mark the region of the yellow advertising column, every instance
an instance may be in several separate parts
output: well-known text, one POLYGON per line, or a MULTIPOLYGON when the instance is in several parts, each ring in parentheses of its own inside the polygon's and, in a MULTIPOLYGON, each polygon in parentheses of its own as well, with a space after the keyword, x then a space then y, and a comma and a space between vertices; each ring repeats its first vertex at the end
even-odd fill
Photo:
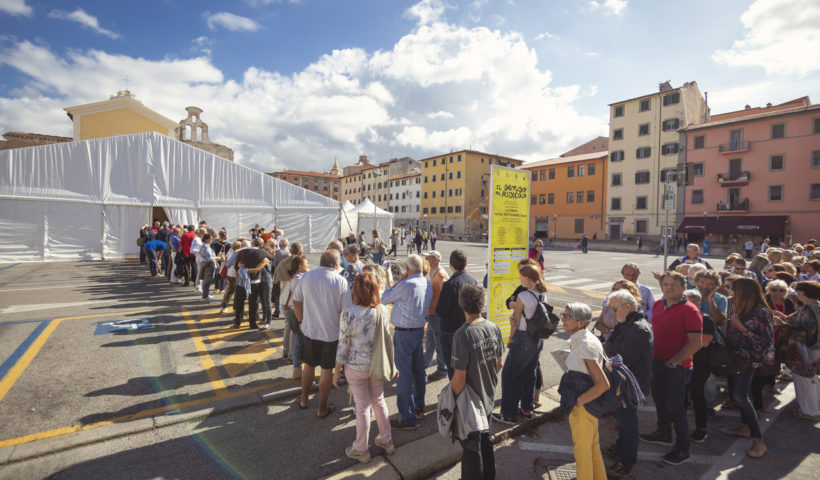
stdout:
POLYGON ((498 166, 493 166, 491 172, 491 182, 489 240, 489 278, 488 311, 490 321, 498 325, 506 341, 510 332, 509 319, 512 313, 505 303, 506 299, 511 295, 519 284, 519 278, 517 265, 519 261, 528 257, 529 219, 529 199, 531 172, 498 166))

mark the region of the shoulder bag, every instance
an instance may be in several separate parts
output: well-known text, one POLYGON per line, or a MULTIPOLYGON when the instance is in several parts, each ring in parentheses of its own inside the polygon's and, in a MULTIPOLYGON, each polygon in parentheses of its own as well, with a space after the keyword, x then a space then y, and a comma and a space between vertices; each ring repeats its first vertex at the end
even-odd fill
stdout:
POLYGON ((727 332, 721 331, 719 326, 715 324, 715 329, 720 333, 724 343, 715 342, 710 346, 709 359, 710 368, 715 375, 721 376, 740 375, 748 369, 749 365, 746 361, 737 355, 729 348, 728 341, 728 323, 727 325, 727 332))
POLYGON ((373 348, 371 353, 370 378, 379 381, 389 381, 394 378, 396 371, 394 360, 394 349, 391 337, 384 319, 383 309, 376 307, 376 319, 373 340, 373 348))

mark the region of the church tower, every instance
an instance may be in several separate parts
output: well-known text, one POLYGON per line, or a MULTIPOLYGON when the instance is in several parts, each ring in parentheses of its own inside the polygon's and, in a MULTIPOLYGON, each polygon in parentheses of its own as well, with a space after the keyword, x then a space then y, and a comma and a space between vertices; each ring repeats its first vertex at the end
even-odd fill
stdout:
POLYGON ((338 165, 337 157, 334 157, 334 163, 329 173, 332 175, 339 176, 340 178, 341 174, 341 171, 338 165))

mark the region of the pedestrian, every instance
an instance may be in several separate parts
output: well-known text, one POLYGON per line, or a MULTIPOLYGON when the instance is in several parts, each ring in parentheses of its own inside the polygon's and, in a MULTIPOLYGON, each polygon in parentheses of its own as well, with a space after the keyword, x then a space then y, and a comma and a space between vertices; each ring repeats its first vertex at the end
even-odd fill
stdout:
MULTIPOLYGON (((611 336, 603 346, 606 354, 610 357, 621 355, 624 363, 633 374, 643 392, 649 392, 652 364, 653 338, 651 326, 640 307, 637 299, 627 290, 620 290, 610 294, 609 303, 615 314, 616 324, 611 336)), ((604 451, 618 461, 608 469, 609 478, 622 478, 628 475, 637 460, 639 437, 637 407, 628 402, 622 404, 613 412, 618 426, 618 437, 615 444, 604 451)))
POLYGON ((528 255, 530 259, 534 259, 540 267, 543 272, 544 269, 543 240, 537 239, 533 244, 532 248, 529 249, 528 255))
POLYGON ((449 358, 444 355, 441 336, 441 319, 436 313, 436 309, 443 285, 450 277, 440 264, 441 254, 434 250, 425 253, 425 259, 430 265, 429 281, 432 289, 432 294, 426 317, 427 327, 426 332, 424 356, 425 367, 431 367, 434 353, 436 357, 436 371, 427 377, 429 382, 435 381, 447 377, 449 358))
POLYGON ((395 363, 399 373, 396 392, 399 417, 390 422, 393 428, 399 430, 410 430, 418 427, 418 421, 424 417, 426 378, 424 367, 423 344, 425 317, 432 295, 431 285, 422 275, 423 261, 419 255, 410 255, 406 262, 406 271, 402 279, 396 284, 389 287, 382 296, 382 303, 393 304, 391 312, 391 322, 395 328, 393 340, 394 346, 395 363))
POLYGON ((309 393, 314 379, 314 369, 318 366, 322 368, 319 383, 319 403, 317 414, 318 418, 325 418, 335 410, 335 405, 328 402, 339 337, 339 324, 342 312, 352 301, 347 281, 337 272, 340 267, 340 257, 337 251, 329 250, 324 252, 320 258, 320 268, 305 273, 293 294, 293 306, 296 317, 300 322, 303 338, 302 360, 309 366, 302 369, 302 391, 298 403, 300 408, 304 409, 308 408, 309 393))
POLYGON ((769 238, 764 238, 763 242, 762 240, 761 246, 760 253, 766 253, 769 248, 770 240, 769 238))
POLYGON ((580 242, 582 251, 585 255, 586 254, 588 253, 588 249, 589 239, 586 233, 584 233, 580 242))
POLYGON ((520 284, 527 290, 518 294, 510 321, 510 333, 507 344, 509 351, 502 370, 502 389, 501 412, 493 414, 494 419, 502 423, 516 425, 519 414, 526 418, 532 418, 537 364, 544 341, 529 334, 527 330, 527 321, 532 318, 539 303, 546 301, 546 286, 538 269, 530 265, 524 265, 519 270, 520 284))
POLYGON ((203 235, 203 244, 200 253, 200 257, 202 260, 202 277, 203 281, 202 290, 202 299, 207 302, 211 302, 210 292, 210 288, 215 278, 218 260, 212 248, 213 238, 210 234, 207 233, 203 235))
POLYGON ((205 228, 200 227, 195 230, 195 235, 192 239, 191 244, 191 253, 194 257, 193 261, 196 267, 195 269, 197 273, 194 277, 194 291, 198 293, 202 292, 201 283, 203 261, 201 257, 202 239, 207 232, 205 228))
MULTIPOLYGON (((343 368, 355 403, 356 427, 356 437, 353 445, 345 449, 346 456, 364 463, 370 462, 369 444, 370 414, 371 406, 376 418, 379 432, 374 441, 375 445, 385 450, 388 455, 395 453, 387 407, 384 396, 384 383, 382 379, 372 378, 370 374, 376 329, 382 329, 381 336, 387 339, 391 338, 387 326, 387 309, 380 303, 379 286, 373 275, 366 273, 356 277, 352 290, 352 304, 344 309, 341 316, 333 384, 338 388, 343 368)), ((394 360, 388 357, 389 363, 394 360)))
MULTIPOLYGON (((289 248, 289 242, 287 238, 281 237, 277 242, 278 247, 274 252, 274 259, 271 265, 271 272, 275 278, 275 271, 279 264, 291 255, 289 248)), ((272 278, 271 304, 273 309, 272 318, 280 318, 281 314, 280 304, 282 293, 281 283, 274 278, 272 278)), ((283 353, 287 354, 289 350, 285 349, 283 353)), ((283 335, 288 336, 288 331, 283 335)))
POLYGON ((359 258, 359 247, 356 245, 348 245, 344 250, 343 254, 347 261, 347 265, 341 273, 348 283, 349 289, 352 291, 354 281, 358 275, 362 273, 362 269, 364 265, 359 258))
POLYGON ((652 310, 655 302, 654 295, 649 287, 639 282, 638 279, 640 275, 640 268, 635 262, 629 262, 624 264, 621 270, 622 279, 628 280, 636 285, 640 295, 638 299, 640 303, 640 307, 650 323, 652 319, 652 310))
POLYGON ((395 257, 397 253, 399 230, 395 228, 391 232, 390 240, 391 242, 391 246, 390 251, 386 254, 389 256, 391 255, 395 257))
POLYGON ((165 250, 167 244, 159 240, 151 240, 143 245, 142 249, 144 250, 147 261, 148 259, 150 275, 155 276, 161 275, 158 263, 159 259, 165 250))
MULTIPOLYGON (((458 297, 460 289, 465 285, 477 285, 476 280, 466 272, 467 258, 463 251, 458 249, 451 252, 449 260, 452 275, 442 286, 442 290, 437 303, 435 311, 441 320, 441 337, 442 349, 445 360, 450 359, 452 354, 452 348, 453 336, 458 329, 465 321, 464 311, 458 306, 458 297)), ((448 378, 452 379, 453 368, 448 360, 448 378)))
MULTIPOLYGON (((497 325, 480 316, 485 302, 485 293, 478 285, 466 285, 459 292, 459 306, 465 313, 466 321, 456 332, 453 338, 453 352, 452 361, 454 373, 451 383, 451 391, 456 397, 468 394, 463 391, 468 388, 479 397, 486 414, 492 411, 498 383, 498 373, 501 368, 504 348, 502 335, 497 325)), ((466 439, 461 441, 463 451, 461 461, 461 479, 482 479, 491 480, 495 478, 495 465, 493 444, 491 440, 491 431, 471 431, 466 439)), ((489 426, 489 414, 487 420, 489 426)))
POLYGON ((228 305, 233 305, 232 300, 236 290, 237 270, 234 268, 237 252, 244 247, 243 241, 237 240, 231 244, 231 249, 227 256, 225 263, 227 268, 226 275, 227 284, 223 296, 220 313, 227 313, 228 305))
POLYGON ((263 229, 260 229, 259 225, 255 223, 254 227, 249 230, 249 232, 252 241, 255 241, 261 233, 263 229))
POLYGON ((774 342, 773 319, 759 284, 754 279, 740 278, 733 283, 734 299, 734 313, 727 324, 727 344, 733 354, 747 362, 748 366, 744 372, 732 376, 734 385, 733 398, 740 408, 742 426, 720 428, 722 433, 752 439, 752 445, 746 454, 753 458, 761 458, 767 449, 763 440, 756 412, 751 400, 751 385, 757 368, 764 363, 768 352, 774 342))
POLYGON ((672 271, 668 271, 661 275, 660 282, 664 297, 656 302, 653 311, 653 373, 651 383, 652 395, 656 406, 657 428, 655 432, 639 436, 642 441, 667 446, 673 446, 671 431, 673 426, 675 431, 674 449, 662 457, 662 461, 671 465, 678 465, 689 460, 690 441, 686 411, 685 391, 691 377, 692 354, 701 348, 702 317, 698 308, 687 300, 683 295, 686 280, 682 274, 672 271))
POLYGON ((638 253, 641 253, 642 251, 643 241, 641 236, 639 235, 637 239, 637 247, 638 253))
POLYGON ((407 234, 405 238, 405 242, 407 250, 406 254, 409 255, 413 253, 414 236, 413 236, 412 232, 408 228, 407 233, 407 234))
POLYGON ((431 227, 429 235, 430 241, 430 246, 431 250, 435 250, 436 249, 436 245, 437 237, 435 230, 431 227))
POLYGON ((703 241, 703 251, 704 257, 708 257, 710 253, 711 241, 708 235, 707 236, 703 241))
POLYGON ((191 252, 193 241, 197 236, 192 225, 188 225, 187 228, 187 232, 183 234, 180 240, 180 246, 184 259, 185 264, 183 272, 185 279, 184 287, 189 286, 191 281, 196 281, 197 274, 196 261, 195 255, 191 252))
POLYGON ((570 333, 570 352, 566 360, 567 370, 562 377, 559 387, 562 408, 569 412, 569 419, 578 479, 606 480, 607 474, 600 447, 598 420, 603 410, 599 397, 609 389, 609 382, 603 370, 604 350, 599 340, 586 328, 591 319, 591 311, 587 305, 570 301, 566 306, 561 316, 565 333, 570 333))
POLYGON ((753 252, 754 248, 754 244, 750 237, 745 243, 744 247, 745 251, 745 255, 746 259, 751 259, 752 257, 753 252))
POLYGON ((263 242, 261 238, 256 238, 253 247, 243 249, 236 255, 234 267, 237 271, 237 285, 234 297, 234 312, 235 316, 232 328, 240 328, 244 313, 244 301, 248 301, 249 329, 258 329, 258 316, 259 304, 264 287, 262 280, 262 270, 273 260, 273 255, 263 249, 263 242), (247 283, 240 277, 239 270, 243 268, 247 269, 248 276, 247 283))
POLYGON ((181 283, 177 274, 177 273, 181 271, 177 262, 183 262, 181 253, 180 252, 180 237, 182 233, 180 226, 175 226, 169 237, 169 241, 170 259, 168 267, 169 282, 173 285, 179 284, 181 283))
MULTIPOLYGON (((298 284, 305 273, 309 271, 309 263, 307 257, 302 256, 294 253, 289 259, 285 273, 289 280, 280 282, 283 288, 282 293, 287 292, 285 302, 282 307, 286 318, 286 333, 290 338, 285 339, 288 343, 290 347, 289 352, 293 367, 292 374, 292 380, 301 379, 302 373, 302 347, 304 339, 299 322, 295 315, 293 307, 293 292, 298 288, 298 284)), ((291 254, 295 250, 292 245, 291 254)), ((299 245, 299 242, 295 242, 294 245, 299 245)), ((282 268, 282 263, 277 269, 282 268)))
POLYGON ((702 264, 709 269, 713 269, 709 262, 699 257, 700 247, 696 244, 692 243, 687 245, 687 255, 679 258, 674 261, 669 265, 668 270, 673 271, 681 264, 702 264))
POLYGON ((386 252, 386 244, 382 240, 378 231, 373 229, 372 234, 372 258, 374 263, 381 266, 386 252))
POLYGON ((226 279, 222 278, 221 271, 230 249, 230 244, 227 240, 227 232, 223 227, 218 234, 218 238, 214 239, 212 244, 212 248, 217 259, 217 263, 215 277, 215 288, 214 292, 217 294, 223 293, 227 282, 226 279))
POLYGON ((416 247, 417 254, 420 255, 421 253, 423 238, 421 231, 417 228, 415 232, 414 240, 416 247))

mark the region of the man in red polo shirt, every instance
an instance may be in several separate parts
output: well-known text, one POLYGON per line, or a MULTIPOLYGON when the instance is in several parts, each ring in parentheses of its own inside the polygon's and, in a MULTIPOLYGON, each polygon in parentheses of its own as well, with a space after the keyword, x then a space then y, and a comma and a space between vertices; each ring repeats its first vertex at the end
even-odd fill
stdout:
POLYGON ((194 227, 189 225, 186 232, 180 238, 180 249, 184 258, 181 260, 185 262, 184 272, 185 282, 183 286, 189 286, 190 280, 192 279, 196 280, 196 270, 195 257, 191 251, 191 246, 193 239, 196 235, 194 231, 194 227))
POLYGON ((656 408, 657 420, 657 429, 654 433, 641 435, 641 441, 672 447, 671 427, 674 426, 675 438, 674 449, 663 457, 664 462, 671 465, 678 465, 685 462, 689 459, 690 438, 686 413, 686 388, 691 377, 692 367, 692 355, 701 347, 702 319, 699 307, 689 302, 683 295, 686 283, 684 276, 680 273, 667 271, 659 279, 664 296, 653 305, 652 324, 654 340, 651 390, 656 408))

